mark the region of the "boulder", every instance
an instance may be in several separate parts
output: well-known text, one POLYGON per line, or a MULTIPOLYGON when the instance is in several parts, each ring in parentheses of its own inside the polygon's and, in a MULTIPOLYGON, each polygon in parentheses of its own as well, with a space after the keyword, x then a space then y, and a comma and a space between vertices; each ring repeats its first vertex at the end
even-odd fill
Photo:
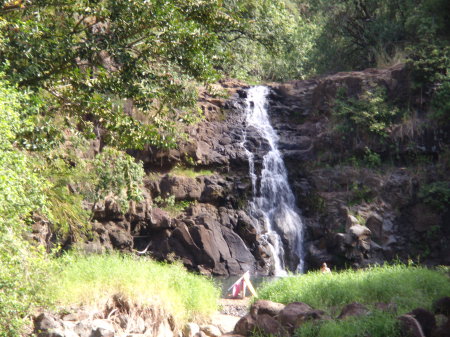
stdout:
POLYGON ((299 316, 304 315, 308 312, 314 310, 310 306, 304 303, 300 302, 293 302, 285 306, 280 312, 278 316, 278 319, 282 326, 290 330, 295 327, 299 316))
POLYGON ((367 315, 369 312, 368 308, 360 303, 354 302, 343 307, 339 316, 338 315, 338 319, 344 319, 348 317, 355 316, 360 316, 367 315))
POLYGON ((252 317, 256 317, 257 315, 266 314, 272 317, 274 317, 278 315, 285 307, 285 305, 280 303, 273 302, 268 300, 258 300, 251 306, 250 311, 252 317))
POLYGON ((169 214, 165 211, 159 208, 156 207, 151 209, 150 214, 150 219, 149 219, 153 229, 164 229, 171 228, 172 226, 172 220, 169 214))
POLYGON ((133 239, 130 233, 120 228, 115 228, 109 231, 109 237, 112 244, 114 248, 118 249, 123 251, 132 249, 133 247, 133 239))
POLYGON ((287 332, 281 325, 278 321, 269 315, 265 314, 261 314, 256 317, 256 329, 262 331, 263 335, 276 336, 288 336, 287 332))
POLYGON ((201 196, 204 186, 201 181, 193 178, 181 176, 166 175, 162 179, 160 183, 160 190, 162 196, 169 196, 173 195, 176 200, 199 200, 201 196))
POLYGON ((422 330, 422 329, 419 323, 413 316, 405 314, 405 315, 400 316, 398 319, 400 323, 400 328, 402 337, 426 337, 422 330))
POLYGON ((438 326, 432 333, 432 337, 450 337, 450 319, 447 319, 447 321, 441 325, 438 326))
POLYGON ((371 233, 370 229, 364 226, 360 225, 354 225, 349 228, 349 233, 359 240, 365 240, 370 239, 371 235, 371 233))
POLYGON ((222 333, 218 327, 210 324, 209 325, 205 325, 200 328, 202 332, 204 332, 206 336, 213 337, 218 337, 222 335, 222 333))
POLYGON ((326 319, 327 320, 331 319, 330 317, 326 315, 324 311, 320 310, 311 310, 309 311, 298 315, 294 325, 294 329, 298 328, 306 322, 308 321, 315 320, 322 320, 326 319))
POLYGON ((92 321, 92 332, 91 337, 114 337, 115 333, 115 330, 113 326, 109 321, 101 319, 97 319, 92 321))
POLYGON ((425 309, 421 308, 417 308, 406 314, 413 316, 419 323, 425 336, 427 337, 431 337, 431 333, 436 327, 436 320, 434 314, 429 311, 425 309))
POLYGON ((49 313, 44 312, 37 316, 34 320, 34 331, 38 337, 64 337, 64 327, 62 323, 58 318, 53 315, 49 313))
POLYGON ((443 297, 437 300, 433 303, 433 309, 436 314, 442 314, 446 316, 450 319, 450 297, 448 296, 444 297, 443 297))
POLYGON ((92 329, 92 322, 88 320, 84 320, 78 322, 73 329, 74 332, 80 337, 91 337, 92 329))
POLYGON ((382 242, 383 238, 383 219, 379 214, 372 212, 369 216, 366 221, 366 226, 370 231, 374 240, 379 243, 382 242))
POLYGON ((246 336, 250 336, 252 332, 255 328, 256 326, 256 322, 254 318, 249 314, 243 316, 237 323, 234 329, 234 332, 239 335, 246 336))
POLYGON ((196 323, 190 322, 184 326, 182 331, 183 337, 194 337, 199 331, 200 333, 200 328, 196 323))

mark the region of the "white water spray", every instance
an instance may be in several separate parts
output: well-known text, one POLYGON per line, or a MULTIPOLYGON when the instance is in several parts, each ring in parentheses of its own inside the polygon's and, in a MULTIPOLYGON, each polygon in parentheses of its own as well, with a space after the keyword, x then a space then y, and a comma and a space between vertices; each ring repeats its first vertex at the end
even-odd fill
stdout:
POLYGON ((295 197, 288 183, 285 165, 277 146, 278 137, 269 120, 267 109, 267 96, 269 89, 263 86, 251 87, 247 92, 246 106, 245 110, 246 116, 246 129, 244 141, 244 146, 247 152, 249 161, 249 172, 252 183, 253 199, 250 203, 250 211, 253 215, 262 214, 262 225, 259 229, 262 238, 266 240, 273 254, 274 260, 274 272, 276 276, 286 275, 284 259, 284 251, 281 236, 289 239, 296 254, 299 258, 299 263, 297 267, 297 272, 303 272, 304 267, 303 244, 303 224, 295 205, 295 197), (252 126, 263 141, 268 144, 268 151, 263 158, 259 189, 257 185, 258 178, 255 172, 255 154, 248 150, 245 146, 247 139, 248 131, 252 126))

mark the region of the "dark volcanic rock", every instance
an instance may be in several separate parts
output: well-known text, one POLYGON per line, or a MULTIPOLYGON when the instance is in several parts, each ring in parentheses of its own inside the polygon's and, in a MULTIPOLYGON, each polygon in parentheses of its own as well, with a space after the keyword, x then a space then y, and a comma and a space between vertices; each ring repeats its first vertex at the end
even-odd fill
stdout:
POLYGON ((369 311, 367 307, 359 303, 355 302, 347 305, 343 307, 339 316, 338 315, 338 319, 343 319, 352 316, 361 316, 366 315, 370 312, 369 311))
POLYGON ((425 309, 421 308, 416 308, 407 314, 413 316, 419 323, 425 336, 427 337, 431 337, 432 330, 433 331, 436 327, 436 320, 433 314, 429 311, 425 309))
POLYGON ((299 317, 313 310, 310 306, 304 303, 300 302, 294 302, 290 303, 283 308, 279 314, 279 321, 284 327, 288 327, 292 330, 296 325, 296 323, 299 317))

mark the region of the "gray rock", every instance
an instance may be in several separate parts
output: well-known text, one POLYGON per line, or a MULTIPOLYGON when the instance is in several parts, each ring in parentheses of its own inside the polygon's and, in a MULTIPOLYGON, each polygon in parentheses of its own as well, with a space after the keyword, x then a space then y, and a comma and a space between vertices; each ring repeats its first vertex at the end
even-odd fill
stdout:
POLYGON ((222 335, 222 333, 218 327, 213 325, 205 325, 201 327, 201 331, 205 333, 205 335, 206 335, 210 337, 218 337, 222 335))
POLYGON ((37 332, 38 337, 64 337, 64 327, 62 323, 58 318, 53 315, 49 313, 44 312, 37 316, 34 320, 34 330, 36 334, 37 332))
POLYGON ((79 335, 79 337, 91 337, 92 329, 92 322, 88 320, 84 320, 77 323, 74 328, 73 331, 79 335))
POLYGON ((354 225, 349 228, 349 233, 353 235, 356 238, 360 240, 364 240, 369 238, 371 237, 371 233, 370 229, 364 226, 360 225, 354 225))
POLYGON ((193 337, 198 333, 200 332, 200 328, 196 323, 190 322, 184 326, 182 331, 183 337, 193 337))
POLYGON ((383 229, 383 219, 379 214, 375 213, 371 213, 369 217, 367 218, 366 223, 367 228, 371 231, 373 239, 378 242, 382 242, 384 234, 383 229))
POLYGON ((97 319, 92 321, 92 332, 91 337, 114 337, 115 333, 115 330, 112 324, 108 321, 100 319, 97 319))
POLYGON ((171 218, 167 212, 159 208, 156 207, 151 209, 150 214, 150 222, 152 226, 153 229, 162 229, 171 228, 172 226, 172 222, 171 218))

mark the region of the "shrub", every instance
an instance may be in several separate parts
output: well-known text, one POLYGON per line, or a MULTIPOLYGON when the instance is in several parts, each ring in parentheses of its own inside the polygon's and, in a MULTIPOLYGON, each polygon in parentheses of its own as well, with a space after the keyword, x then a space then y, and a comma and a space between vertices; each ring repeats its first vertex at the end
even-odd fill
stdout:
POLYGON ((343 88, 338 91, 332 112, 337 124, 336 131, 346 139, 352 139, 353 137, 366 140, 369 135, 385 138, 388 134, 388 127, 392 125, 400 116, 400 110, 387 102, 385 89, 377 88, 372 91, 366 91, 356 98, 347 98, 346 89, 343 88))
POLYGON ((20 336, 30 314, 34 307, 44 303, 42 290, 46 280, 48 264, 44 252, 30 245, 22 236, 26 230, 25 221, 33 211, 45 208, 46 202, 44 191, 48 184, 33 170, 33 159, 24 152, 15 147, 17 134, 26 121, 21 114, 22 107, 21 100, 27 96, 20 93, 6 82, 2 80, 0 75, 0 337, 20 336))
POLYGON ((132 200, 137 201, 142 200, 142 194, 141 187, 143 183, 142 181, 145 173, 141 162, 136 163, 134 158, 123 152, 107 146, 94 160, 94 165, 95 173, 97 178, 95 183, 94 198, 96 202, 104 198, 109 194, 113 194, 121 208, 122 212, 128 210, 128 202, 132 200))
POLYGON ((432 104, 432 115, 431 113, 432 118, 436 120, 443 125, 449 125, 450 121, 450 73, 449 78, 439 86, 432 99, 431 106, 432 104))
POLYGON ((438 211, 443 212, 449 209, 450 203, 450 181, 439 181, 429 184, 425 185, 421 187, 419 193, 419 197, 427 204, 438 211))

